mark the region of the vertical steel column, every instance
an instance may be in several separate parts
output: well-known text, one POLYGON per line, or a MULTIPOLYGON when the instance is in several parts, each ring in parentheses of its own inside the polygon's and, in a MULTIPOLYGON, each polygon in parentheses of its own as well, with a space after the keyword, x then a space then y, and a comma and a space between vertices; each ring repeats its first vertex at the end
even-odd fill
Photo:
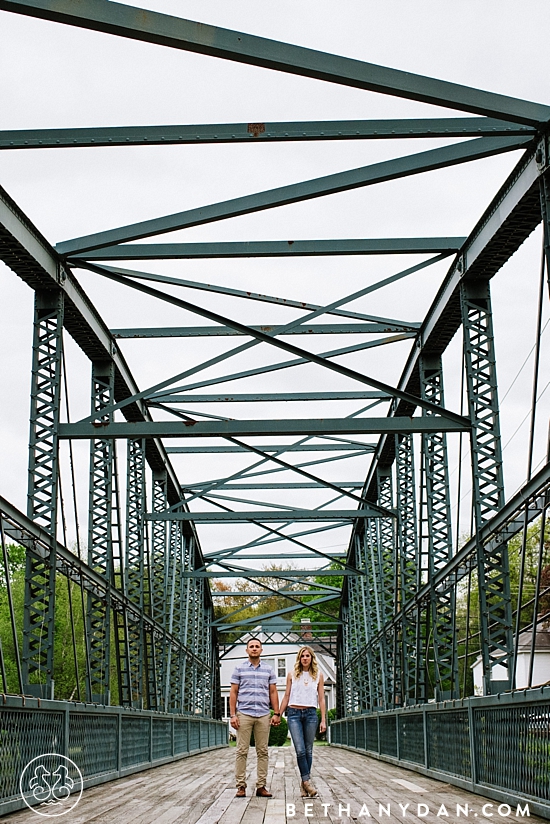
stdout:
POLYGON ((368 696, 367 694, 368 709, 381 709, 384 705, 385 684, 384 667, 384 652, 385 646, 382 640, 375 641, 374 637, 381 628, 380 623, 381 608, 378 589, 376 570, 378 555, 378 524, 376 518, 366 518, 364 522, 364 528, 363 535, 357 539, 358 544, 357 553, 361 560, 361 568, 366 572, 363 588, 367 642, 368 696))
MULTIPOLYGON (((168 542, 167 521, 152 521, 152 537, 150 575, 150 584, 151 588, 150 599, 151 616, 166 631, 167 606, 168 542)), ((153 708, 160 710, 164 708, 164 693, 163 688, 166 672, 167 639, 165 633, 155 635, 151 651, 153 659, 153 671, 156 675, 153 694, 151 684, 150 701, 153 708)), ((168 508, 167 489, 167 470, 153 471, 153 512, 163 512, 168 508)))
MULTIPOLYGON (((380 631, 392 620, 396 605, 396 595, 398 587, 396 559, 396 539, 395 518, 377 518, 376 523, 378 532, 377 551, 377 558, 373 558, 373 569, 375 573, 377 596, 379 607, 378 625, 380 631)), ((395 656, 391 656, 389 646, 389 638, 385 632, 380 641, 381 669, 383 697, 382 709, 388 709, 395 705, 400 677, 400 665, 395 656)), ((386 509, 394 509, 392 474, 391 467, 377 467, 378 503, 386 509)))
POLYGON ((351 711, 357 713, 364 709, 361 693, 362 686, 358 656, 365 644, 365 639, 361 624, 359 586, 358 577, 348 577, 347 584, 348 600, 347 653, 348 663, 346 669, 348 688, 348 702, 351 706, 351 711))
MULTIPOLYGON (((185 569, 185 549, 187 540, 184 534, 183 525, 179 523, 179 545, 176 563, 175 582, 175 602, 173 630, 179 640, 185 645, 185 625, 187 590, 187 580, 183 576, 185 569)), ((186 654, 185 650, 180 648, 177 652, 176 659, 177 665, 173 670, 173 693, 171 699, 171 706, 173 710, 182 713, 184 706, 184 687, 186 654)))
MULTIPOLYGON (((111 584, 114 580, 113 559, 113 480, 114 440, 93 439, 90 445, 89 526, 88 535, 88 564, 111 584)), ((111 607, 109 593, 102 597, 90 590, 87 594, 87 632, 90 654, 90 667, 87 679, 87 700, 102 704, 110 704, 111 607)), ((92 363, 92 379, 91 408, 96 420, 102 423, 112 420, 113 415, 103 416, 100 410, 114 403, 114 364, 110 361, 92 363)))
POLYGON ((64 294, 60 291, 37 291, 35 297, 32 369, 27 512, 29 517, 41 525, 51 537, 50 553, 43 556, 27 548, 26 560, 22 674, 24 693, 53 699, 53 674, 55 590, 56 561, 55 557, 59 466, 58 461, 58 438, 62 361, 64 306, 64 294))
POLYGON ((208 690, 206 682, 207 678, 204 664, 209 660, 208 635, 208 629, 205 618, 205 588, 206 578, 196 579, 194 606, 194 638, 193 651, 196 656, 194 666, 195 676, 196 708, 201 714, 205 714, 208 700, 208 690))
POLYGON ((423 702, 426 698, 425 693, 424 624, 420 607, 410 611, 407 606, 416 593, 420 578, 418 558, 417 509, 416 504, 413 438, 411 434, 396 436, 396 465, 398 525, 398 548, 400 588, 400 604, 402 611, 402 656, 403 678, 403 702, 407 704, 423 702))
POLYGON ((365 569, 369 572, 368 587, 365 592, 368 605, 368 618, 370 626, 370 635, 371 639, 378 635, 378 641, 370 640, 368 652, 370 662, 371 683, 370 692, 372 710, 382 710, 386 705, 388 660, 385 634, 379 635, 384 630, 384 607, 382 587, 380 537, 380 524, 378 518, 368 518, 364 520, 365 526, 363 538, 364 544, 365 569))
POLYGON ((495 542, 484 546, 479 539, 479 530, 484 522, 499 511, 504 504, 504 493, 495 356, 489 283, 465 283, 461 284, 461 305, 464 334, 464 348, 469 414, 472 430, 471 438, 474 524, 478 538, 477 553, 481 638, 484 690, 486 694, 497 693, 512 686, 511 678, 495 680, 492 673, 494 667, 500 665, 510 670, 513 652, 512 617, 507 543, 495 542))
POLYGON ((546 273, 550 290, 550 173, 549 169, 550 161, 550 149, 548 139, 546 136, 538 149, 537 156, 539 167, 543 173, 539 178, 539 186, 541 209, 541 213, 543 228, 543 239, 546 264, 546 273))
MULTIPOLYGON (((429 580, 432 581, 435 571, 444 566, 452 556, 452 533, 447 444, 445 433, 429 433, 422 436, 422 447, 424 462, 428 527, 427 531, 429 580)), ((437 588, 432 587, 431 598, 431 610, 433 641, 435 694, 436 700, 459 698, 458 662, 455 626, 456 604, 456 583, 452 580, 447 580, 437 588)), ((424 355, 420 360, 421 397, 437 405, 444 406, 443 374, 441 357, 424 355)), ((433 414, 424 410, 423 414, 427 416, 433 414)))
MULTIPOLYGON (((193 622, 194 604, 195 579, 185 578, 185 609, 183 619, 183 630, 182 639, 188 651, 185 656, 183 677, 184 691, 183 702, 185 711, 190 713, 194 712, 195 706, 195 663, 191 654, 193 647, 194 638, 193 634, 194 626, 193 622)), ((185 539, 184 568, 186 572, 192 571, 194 567, 195 546, 194 545, 194 537, 190 536, 185 539)))
MULTIPOLYGON (((144 589, 145 571, 145 522, 144 518, 146 506, 145 443, 145 439, 128 439, 127 444, 127 480, 124 585, 126 595, 138 608, 142 615, 145 607, 144 589)), ((129 613, 127 617, 128 673, 129 706, 142 707, 145 693, 144 681, 145 635, 143 619, 129 613)))
POLYGON ((349 598, 349 581, 345 581, 345 597, 342 602, 341 613, 342 624, 339 628, 340 632, 339 637, 341 640, 339 651, 338 665, 338 671, 340 676, 339 687, 339 700, 341 704, 343 716, 348 716, 356 712, 355 692, 350 671, 350 632, 349 621, 350 617, 349 598))
MULTIPOLYGON (((171 636, 175 627, 179 625, 179 611, 180 601, 177 589, 178 577, 178 567, 180 571, 179 581, 181 582, 181 522, 173 521, 169 523, 169 545, 167 579, 167 631, 171 636)), ((178 689, 177 683, 178 665, 178 655, 177 650, 173 648, 171 640, 167 640, 166 649, 166 659, 164 690, 164 701, 165 711, 175 708, 178 689)))
POLYGON ((345 636, 346 616, 347 608, 342 600, 341 613, 342 624, 339 626, 337 636, 336 677, 336 714, 339 719, 346 717, 346 684, 345 661, 346 650, 345 645, 345 636))

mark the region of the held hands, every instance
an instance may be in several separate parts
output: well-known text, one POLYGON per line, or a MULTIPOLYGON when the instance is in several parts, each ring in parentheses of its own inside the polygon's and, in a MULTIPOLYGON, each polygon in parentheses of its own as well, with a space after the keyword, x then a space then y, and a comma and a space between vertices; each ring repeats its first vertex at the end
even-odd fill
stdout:
POLYGON ((275 714, 271 717, 270 724, 274 726, 279 726, 280 724, 280 715, 275 714))

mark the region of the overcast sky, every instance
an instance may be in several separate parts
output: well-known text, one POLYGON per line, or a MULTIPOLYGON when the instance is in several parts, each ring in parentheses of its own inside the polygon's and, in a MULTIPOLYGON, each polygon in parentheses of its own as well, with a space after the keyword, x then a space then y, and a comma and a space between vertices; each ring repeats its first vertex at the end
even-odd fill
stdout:
MULTIPOLYGON (((0 12, 0 129, 91 126, 448 116, 457 112, 0 12)), ((52 243, 138 221, 443 145, 439 140, 107 148, 0 152, 0 182, 52 243)), ((160 0, 143 4, 147 8, 476 87, 550 104, 547 37, 550 8, 544 0, 430 1, 319 0, 262 4, 245 0, 160 0)), ((521 154, 514 152, 487 160, 163 236, 160 240, 219 240, 444 236, 467 235, 521 154)), ((510 496, 525 478, 534 330, 542 238, 538 229, 492 282, 507 492, 510 496)), ((419 261, 418 256, 389 257, 135 263, 131 266, 322 305, 419 261)), ((25 510, 33 294, 29 288, 0 263, 1 346, 0 493, 25 510)), ((236 338, 195 341, 126 341, 122 347, 140 387, 148 386, 236 345, 236 338)), ((110 327, 203 324, 202 320, 86 273, 77 275, 110 327)), ((353 310, 420 322, 449 266, 448 260, 350 306, 353 310)), ((251 381, 227 384, 222 391, 355 389, 348 381, 309 365, 251 381)), ((182 296, 248 324, 282 323, 298 317, 297 311, 184 290, 182 296)), ((359 404, 335 403, 322 412, 315 404, 204 406, 203 412, 234 417, 305 417, 350 415, 359 404)), ((345 357, 341 363, 396 384, 411 343, 405 342, 345 357)), ((173 456, 182 483, 220 477, 249 462, 224 455, 194 459, 173 456)), ((73 420, 88 413, 90 365, 71 341, 66 341, 73 420)), ((203 550, 219 548, 259 534, 253 526, 200 527, 203 550)), ((286 358, 262 345, 221 367, 201 373, 198 380, 286 358)), ((460 344, 457 336, 445 357, 447 405, 458 411, 460 344)), ((313 469, 336 481, 363 479, 369 463, 359 459, 313 469)), ((540 401, 534 464, 544 460, 550 389, 540 401)), ((356 342, 349 337, 293 338, 294 342, 319 352, 356 342)), ((80 520, 86 522, 86 445, 77 444, 80 520)), ((318 506, 318 494, 294 493, 271 499, 296 506, 318 506)), ((346 533, 340 529, 317 538, 316 546, 346 546, 346 533)), ((540 389, 547 387, 548 331, 544 334, 540 389)), ((451 448, 453 485, 457 477, 457 438, 451 448)), ((69 516, 69 540, 74 539, 74 526, 69 516)))

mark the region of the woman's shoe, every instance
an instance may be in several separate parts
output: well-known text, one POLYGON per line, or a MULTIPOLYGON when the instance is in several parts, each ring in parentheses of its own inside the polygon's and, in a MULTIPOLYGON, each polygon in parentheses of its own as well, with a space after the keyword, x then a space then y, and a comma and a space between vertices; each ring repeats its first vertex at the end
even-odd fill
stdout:
POLYGON ((315 797, 317 794, 317 790, 313 785, 311 781, 312 780, 302 781, 302 786, 306 791, 308 796, 311 797, 315 797))
POLYGON ((302 780, 300 786, 301 797, 308 797, 308 793, 304 786, 304 782, 302 780))

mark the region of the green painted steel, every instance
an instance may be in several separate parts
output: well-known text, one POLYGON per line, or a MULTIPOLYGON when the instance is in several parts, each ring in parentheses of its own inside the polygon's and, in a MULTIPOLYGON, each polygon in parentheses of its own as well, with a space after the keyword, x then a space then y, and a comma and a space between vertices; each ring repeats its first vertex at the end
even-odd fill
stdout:
MULTIPOLYGON (((116 444, 106 439, 93 439, 90 444, 89 524, 88 529, 88 564, 108 581, 112 581, 114 576, 113 541, 114 523, 113 514, 114 492, 113 485, 115 452, 116 444)), ((87 682, 87 700, 102 704, 110 704, 111 679, 110 662, 112 615, 110 593, 104 595, 89 591, 87 595, 86 627, 90 663, 87 682)), ((103 414, 103 409, 113 404, 114 396, 114 368, 111 362, 97 362, 92 365, 91 409, 96 421, 104 424, 110 419, 103 414)))
POLYGON ((230 200, 186 211, 59 243, 56 248, 60 255, 70 258, 83 252, 90 260, 93 256, 89 254, 95 250, 178 230, 206 224, 316 198, 397 179, 526 147, 531 141, 532 137, 518 136, 514 137, 484 137, 383 162, 230 200))
POLYGON ((143 145, 195 144, 199 143, 281 142, 318 140, 383 139, 437 137, 462 137, 482 135, 506 135, 536 133, 531 127, 492 118, 434 118, 430 119, 358 120, 306 122, 255 123, 147 126, 57 129, 4 130, 0 132, 0 149, 54 148, 143 145))
MULTIPOLYGON (((192 326, 190 327, 142 327, 119 329, 111 329, 111 333, 115 339, 132 339, 178 337, 215 337, 236 336, 240 333, 228 327, 214 326, 192 326)), ((325 324, 301 325, 297 328, 288 330, 285 334, 290 335, 331 334, 365 334, 374 332, 383 333, 415 329, 419 328, 420 323, 411 323, 387 322, 389 323, 325 324)), ((273 323, 251 328, 263 331, 271 331, 276 329, 277 325, 273 323)), ((217 398, 226 396, 204 396, 202 402, 211 402, 217 398)), ((323 393, 337 396, 343 395, 351 397, 351 393, 335 393, 323 393)), ((232 395, 234 399, 245 399, 246 395, 232 395)), ((264 395, 257 395, 252 397, 265 399, 268 393, 264 395)), ((314 396, 322 393, 311 393, 314 396)))
POLYGON ((216 242, 204 243, 180 243, 122 244, 80 253, 70 253, 74 261, 128 260, 171 259, 197 259, 269 257, 333 256, 395 254, 422 254, 427 253, 450 254, 459 250, 465 241, 465 237, 420 238, 408 238, 339 239, 331 240, 322 239, 306 240, 302 239, 275 241, 216 242))
MULTIPOLYGON (((0 149, 143 144, 459 137, 477 138, 68 240, 54 250, 11 199, 0 189, 0 258, 36 291, 32 384, 28 518, 0 499, 4 567, 6 562, 5 536, 27 547, 22 690, 41 698, 42 705, 7 699, 0 709, 18 746, 12 763, 33 747, 55 739, 69 753, 79 753, 86 781, 104 780, 225 741, 226 728, 210 720, 222 714, 218 651, 260 627, 270 641, 282 626, 285 643, 295 640, 302 627, 286 619, 305 606, 317 614, 311 637, 337 656, 338 722, 332 726, 333 743, 364 751, 500 800, 528 798, 536 811, 549 815, 548 749, 549 689, 514 694, 512 623, 529 635, 533 652, 547 592, 541 584, 547 558, 542 526, 534 596, 520 581, 515 615, 510 592, 507 542, 546 521, 550 498, 550 467, 544 467, 506 504, 489 281, 542 220, 545 254, 550 264, 548 123, 550 107, 204 25, 103 0, 0 0, 0 9, 321 80, 453 108, 485 117, 412 120, 225 124, 10 131, 0 133, 0 149), (395 180, 524 148, 523 156, 469 236, 273 240, 158 243, 163 234, 395 180), (103 265, 108 260, 341 257, 331 270, 345 286, 345 255, 414 255, 418 263, 326 304, 262 293, 256 265, 252 284, 211 283, 103 265), (87 704, 52 704, 56 572, 83 596, 87 704), (212 325, 107 328, 72 273, 79 268, 113 282, 212 325), (58 460, 59 440, 90 440, 88 563, 58 542, 57 521, 67 531, 58 460), (127 339, 200 338, 224 351, 182 361, 182 371, 140 391, 120 351, 127 339), (421 324, 354 311, 350 304, 446 259, 450 265, 421 324), (92 365, 92 414, 78 422, 59 422, 63 329, 71 334, 92 365), (473 536, 461 547, 454 546, 447 434, 469 435, 473 493, 473 536), (215 300, 264 302, 293 313, 288 323, 248 325, 172 294, 181 288, 215 294, 215 300), (231 420, 225 404, 298 402, 345 402, 340 417, 280 418, 252 405, 249 420, 231 420), (396 386, 344 366, 340 359, 390 345, 408 352, 396 386), (444 352, 462 326, 467 415, 444 408, 444 352), (214 610, 209 578, 252 581, 248 618, 242 606, 220 616, 214 610), (350 458, 369 463, 365 482, 337 482, 308 471, 312 466, 350 458), (264 391, 272 374, 296 367, 323 380, 309 392, 306 378, 297 391, 264 391), (308 335, 363 335, 351 344, 318 354, 291 344, 290 337, 308 335), (217 550, 203 555, 199 540, 217 524, 245 524, 253 537, 215 543, 217 550), (226 457, 198 460, 204 481, 193 480, 194 460, 185 461, 185 485, 169 463, 171 454, 238 455, 235 471, 222 465, 226 457), (479 653, 483 665, 485 698, 465 700, 468 672, 479 653), (351 532, 348 553, 333 550, 319 533, 337 528, 351 532), (467 596, 466 639, 457 638, 457 605, 471 589, 480 603, 467 596), (126 485, 121 487, 116 458, 116 439, 127 440, 126 485), (265 571, 258 562, 309 559, 300 569, 265 571), (286 599, 260 618, 254 610, 265 596, 286 599), (256 359, 230 370, 225 362, 254 348, 256 359), (329 452, 293 465, 291 452, 329 452), (109 708, 116 664, 119 708, 109 708), (273 472, 292 473, 296 481, 270 482, 273 472), (228 383, 247 380, 244 392, 226 393, 228 383), (206 340, 218 336, 243 338, 228 346, 206 340), (294 359, 273 363, 273 346, 294 359), (125 535, 122 541, 121 489, 125 490, 125 535), (237 437, 287 440, 257 445, 237 437), (186 439, 189 445, 163 446, 168 438, 186 439), (507 679, 496 678, 497 665, 509 668, 507 679), (479 641, 471 615, 479 607, 479 641), (363 435, 378 435, 376 443, 363 443, 363 435), (280 540, 294 551, 278 552, 280 540), (339 618, 330 611, 339 598, 339 618), (206 413, 201 404, 220 404, 206 413)), ((2 772, 0 812, 13 808, 9 780, 2 772)), ((8 679, 0 646, 0 672, 5 693, 8 679)), ((216 600, 242 592, 237 588, 214 593, 216 600)), ((534 429, 537 392, 530 414, 534 429)), ((79 681, 75 638, 75 681, 79 681)))
MULTIPOLYGON (((265 420, 177 421, 159 421, 112 423, 107 423, 101 427, 101 436, 105 439, 153 437, 206 437, 243 436, 360 434, 375 434, 389 432, 416 432, 439 431, 455 432, 468 431, 469 424, 457 416, 449 417, 441 415, 434 416, 429 419, 417 417, 343 419, 339 418, 275 420, 265 420)), ((98 428, 92 423, 59 424, 59 438, 92 439, 97 436, 98 428)))
MULTIPOLYGON (((145 593, 144 589, 146 564, 145 549, 145 524, 144 517, 146 510, 145 443, 143 439, 127 440, 126 529, 124 564, 124 579, 125 591, 130 600, 137 605, 141 617, 145 607, 145 593)), ((142 707, 146 690, 144 679, 145 641, 145 628, 142 618, 131 615, 127 615, 126 640, 122 647, 127 654, 126 668, 122 668, 125 675, 122 705, 142 707)))
POLYGON ((49 544, 39 552, 32 544, 26 555, 24 624, 22 669, 23 685, 27 694, 47 698, 53 695, 53 661, 55 606, 55 547, 59 476, 58 445, 63 341, 64 297, 60 291, 45 292, 39 291, 35 297, 32 366, 27 513, 49 535, 49 544))
MULTIPOLYGON (((19 779, 24 766, 34 758, 52 751, 71 758, 78 766, 82 774, 84 787, 88 787, 178 760, 193 754, 227 746, 227 723, 202 716, 153 712, 49 700, 24 699, 16 696, 5 696, 0 706, 0 729, 11 732, 3 742, 3 766, 0 776, 0 816, 26 807, 19 790, 19 779)), ((31 805, 38 802, 28 799, 31 805)))
MULTIPOLYGON (((359 714, 331 723, 330 740, 333 746, 349 748, 443 781, 494 800, 495 812, 500 802, 510 806, 515 818, 536 814, 550 818, 550 784, 547 767, 550 717, 550 687, 541 688, 489 697, 477 697, 450 702, 424 704, 383 713, 359 714)), ((489 805, 485 812, 493 812, 489 805)), ((508 814, 505 805, 502 812, 508 814)))
MULTIPOLYGON (((422 436, 422 447, 426 495, 426 513, 428 553, 428 580, 433 582, 435 572, 444 567, 452 557, 452 537, 451 498, 449 480, 447 441, 444 433, 430 433, 422 436)), ((433 638, 435 693, 437 700, 459 697, 457 645, 455 621, 456 599, 455 587, 434 587, 431 598, 431 626, 433 638)), ((435 403, 444 405, 443 368, 440 357, 423 356, 420 362, 420 377, 423 396, 435 403)), ((419 585, 426 582, 419 579, 419 585)))
MULTIPOLYGON (((497 388, 496 365, 489 284, 464 285, 461 291, 461 303, 464 334, 464 350, 469 411, 472 425, 472 463, 474 524, 478 535, 482 524, 501 509, 505 502, 497 388)), ((497 542, 488 549, 478 542, 477 555, 477 568, 479 583, 479 599, 484 687, 487 695, 513 686, 511 663, 513 653, 511 600, 507 542, 497 542), (493 670, 497 665, 509 670, 507 679, 495 679, 493 670)))
POLYGON ((76 7, 68 0, 0 0, 1 9, 79 27, 89 28, 124 37, 299 75, 370 91, 378 92, 478 114, 500 117, 509 121, 535 125, 550 118, 550 107, 523 100, 335 55, 150 11, 144 16, 141 9, 115 3, 110 0, 87 0, 76 7))

